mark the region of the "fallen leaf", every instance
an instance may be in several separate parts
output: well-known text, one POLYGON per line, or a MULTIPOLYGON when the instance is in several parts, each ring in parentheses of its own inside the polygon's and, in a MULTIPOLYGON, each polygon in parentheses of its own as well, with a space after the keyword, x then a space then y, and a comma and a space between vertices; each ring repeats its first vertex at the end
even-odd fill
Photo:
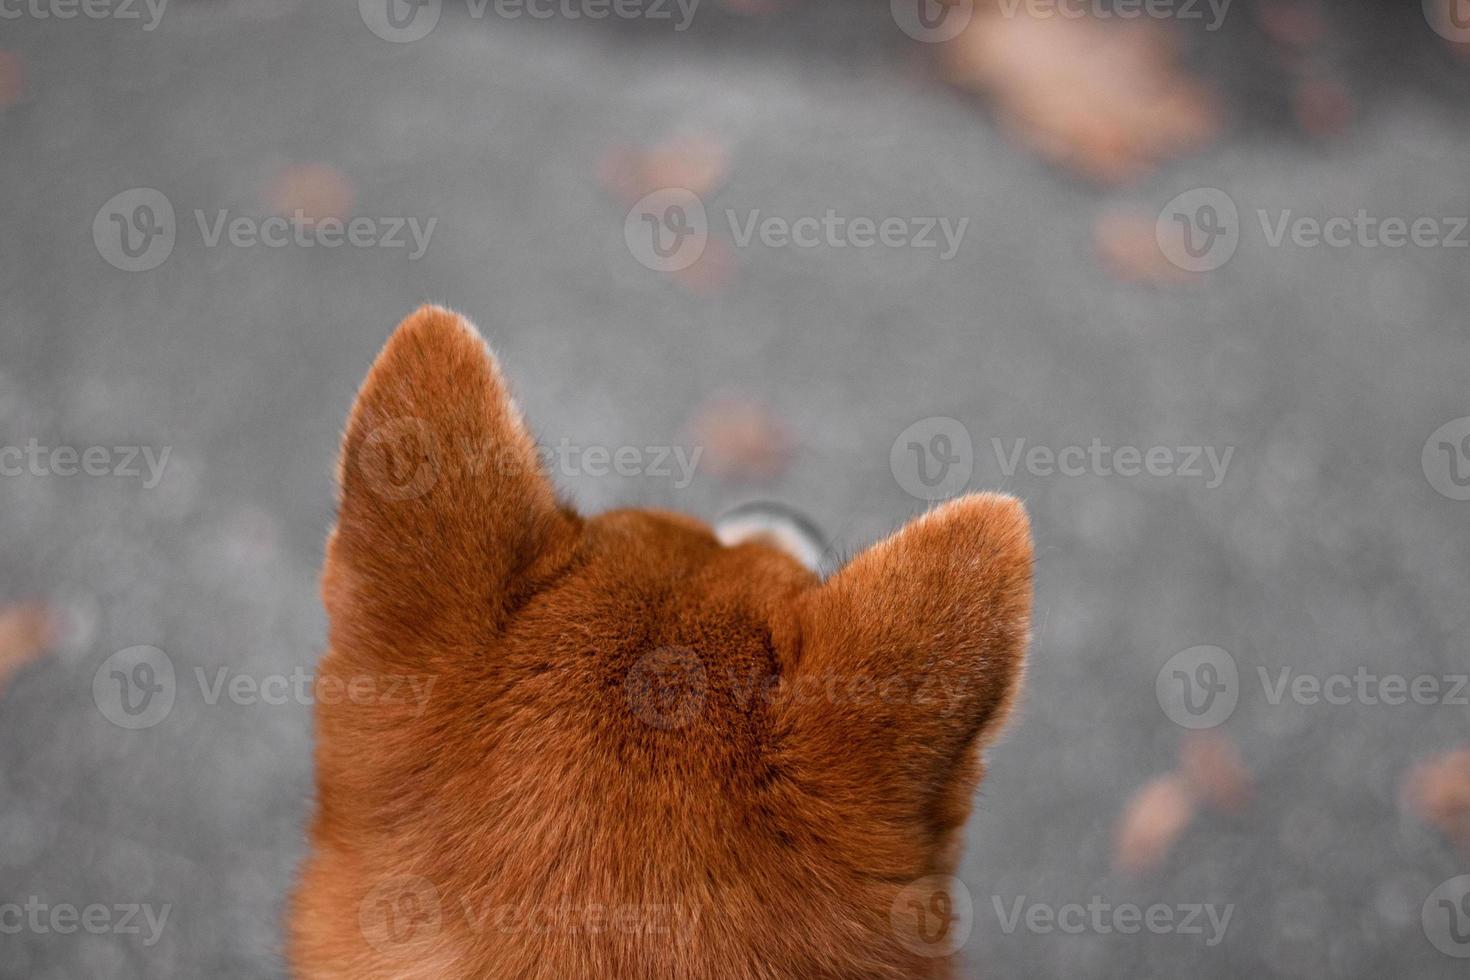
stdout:
POLYGON ((1162 160, 1199 149, 1219 135, 1222 114, 1213 91, 1181 69, 1173 33, 1159 23, 1029 14, 1023 9, 1009 13, 1002 7, 973 17, 959 36, 939 46, 940 71, 951 83, 989 98, 1006 130, 1036 153, 1087 178, 1108 183, 1135 181, 1149 174, 1162 160))
POLYGON ((716 190, 725 179, 728 171, 728 149, 719 141, 706 133, 676 137, 650 149, 618 145, 607 152, 600 163, 599 174, 602 185, 623 203, 630 206, 653 191, 669 188, 683 188, 701 197, 716 190))
POLYGON ((1167 856, 1192 821, 1196 811, 1196 800, 1186 781, 1180 776, 1170 774, 1155 778, 1135 793, 1125 808, 1117 833, 1113 865, 1119 870, 1132 874, 1142 874, 1157 868, 1167 856))
POLYGON ((1404 785, 1403 799, 1406 807, 1420 819, 1437 830, 1470 857, 1470 746, 1441 754, 1420 762, 1411 771, 1404 785))
POLYGON ((1123 282, 1168 285, 1200 281, 1200 275, 1180 268, 1168 260, 1159 246, 1156 232, 1157 216, 1138 209, 1120 207, 1105 212, 1096 220, 1093 230, 1094 245, 1100 258, 1108 272, 1123 282))
POLYGON ((25 666, 41 657, 54 642, 55 632, 49 611, 40 603, 23 603, 0 608, 0 693, 4 690, 15 673, 25 666))
POLYGON ((722 292, 735 282, 737 266, 733 249, 721 239, 711 237, 707 240, 704 251, 696 261, 686 268, 672 273, 682 286, 695 294, 709 296, 722 292))
POLYGON ((1346 85, 1334 79, 1313 76, 1298 83, 1292 95, 1293 112, 1301 129, 1312 137, 1321 139, 1339 135, 1348 129, 1356 116, 1355 103, 1346 85))
POLYGON ((1236 746, 1225 736, 1211 732, 1191 732, 1180 745, 1180 772, 1195 794, 1201 799, 1218 808, 1230 811, 1238 811, 1244 808, 1253 794, 1253 781, 1243 762, 1236 746))
POLYGON ((26 76, 25 65, 19 54, 11 51, 0 51, 0 110, 8 109, 20 103, 26 94, 26 76))
POLYGON ((697 411, 688 428, 693 440, 702 450, 701 464, 718 478, 734 480, 767 480, 779 475, 785 468, 791 456, 792 442, 786 428, 760 403, 745 398, 729 396, 709 401, 697 411))
POLYGON ((266 203, 273 213, 290 217, 299 211, 307 222, 315 222, 327 218, 346 219, 351 213, 356 194, 352 181, 339 170, 325 163, 302 163, 284 166, 271 180, 266 195, 266 203))

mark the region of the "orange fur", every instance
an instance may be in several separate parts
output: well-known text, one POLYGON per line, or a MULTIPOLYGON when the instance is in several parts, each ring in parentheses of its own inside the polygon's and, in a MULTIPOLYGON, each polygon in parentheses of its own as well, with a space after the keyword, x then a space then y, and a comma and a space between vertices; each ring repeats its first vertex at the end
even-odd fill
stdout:
POLYGON ((341 458, 339 522, 328 543, 322 590, 330 621, 329 649, 318 672, 316 814, 289 925, 291 966, 300 978, 694 978, 947 977, 949 960, 920 954, 900 906, 906 883, 953 870, 984 744, 999 728, 1021 679, 1031 599, 1031 544, 1023 507, 1002 495, 970 495, 942 505, 857 557, 825 582, 767 543, 723 547, 702 523, 670 513, 623 510, 585 519, 558 502, 494 360, 471 325, 444 308, 425 307, 403 322, 375 363, 350 414, 341 458))

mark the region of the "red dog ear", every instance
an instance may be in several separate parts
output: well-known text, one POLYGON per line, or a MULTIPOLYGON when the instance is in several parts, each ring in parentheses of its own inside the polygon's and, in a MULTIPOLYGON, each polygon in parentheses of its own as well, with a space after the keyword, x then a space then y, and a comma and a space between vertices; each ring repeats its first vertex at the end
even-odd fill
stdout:
POLYGON ((329 544, 324 593, 334 629, 371 646, 413 629, 418 634, 472 638, 501 625, 508 610, 533 587, 537 571, 566 550, 576 518, 559 507, 551 484, 540 469, 537 451, 484 340, 466 319, 448 310, 426 305, 402 322, 375 361, 359 393, 348 422, 339 463, 340 502, 337 527, 329 544))
POLYGON ((986 493, 950 500, 859 555, 826 583, 798 598, 796 653, 784 679, 783 726, 804 778, 823 786, 845 807, 877 817, 893 833, 875 835, 868 858, 902 864, 913 858, 911 843, 930 855, 965 818, 979 770, 978 749, 1000 726, 1019 686, 1028 636, 1032 591, 1032 548, 1025 508, 1013 498, 986 493))

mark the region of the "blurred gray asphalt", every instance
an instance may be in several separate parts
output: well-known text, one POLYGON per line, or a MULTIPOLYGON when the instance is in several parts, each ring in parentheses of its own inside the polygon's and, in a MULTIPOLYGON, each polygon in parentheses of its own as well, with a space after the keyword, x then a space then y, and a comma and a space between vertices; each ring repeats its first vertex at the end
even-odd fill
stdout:
POLYGON ((68 615, 64 649, 18 676, 0 702, 0 902, 171 904, 161 938, 28 930, 0 935, 0 978, 280 976, 280 919, 310 793, 310 719, 304 704, 208 704, 194 670, 257 678, 311 669, 325 636, 315 580, 331 512, 335 442, 356 385, 393 323, 423 300, 446 302, 476 319, 496 348, 540 440, 615 446, 678 445, 691 412, 719 390, 766 402, 797 438, 792 466, 768 484, 733 484, 701 471, 686 489, 658 476, 561 479, 579 506, 666 505, 707 517, 748 496, 774 496, 806 510, 850 554, 924 508, 890 472, 890 448, 903 429, 933 415, 959 419, 974 439, 973 488, 1003 487, 1027 501, 1039 544, 1037 622, 1025 704, 982 789, 962 870, 976 909, 965 963, 980 976, 1464 977, 1466 964, 1435 949, 1420 922, 1425 896, 1468 862, 1399 806, 1400 783, 1413 761, 1470 740, 1470 707, 1270 704, 1257 672, 1464 674, 1470 618, 1470 504, 1435 492, 1420 465, 1429 433, 1470 412, 1470 249, 1268 247, 1254 213, 1419 215, 1470 214, 1470 84, 1409 3, 1400 15, 1358 3, 1339 14, 1364 114, 1350 135, 1320 146, 1292 133, 1242 17, 1198 44, 1200 64, 1227 72, 1237 124, 1224 143, 1124 194, 1105 194, 1045 168, 1007 144, 971 102, 925 82, 883 5, 823 3, 748 21, 711 8, 683 35, 656 26, 474 21, 450 10, 427 39, 400 45, 372 36, 351 3, 178 3, 151 33, 121 22, 0 21, 0 44, 28 63, 28 96, 0 118, 0 444, 172 447, 162 480, 21 475, 0 478, 0 598, 46 597, 68 615), (732 168, 709 210, 970 217, 957 257, 893 250, 737 248, 734 284, 708 298, 634 262, 623 242, 624 207, 597 185, 597 163, 608 147, 697 129, 729 142, 732 168), (1154 679, 1169 656, 1202 643, 1226 648, 1240 667, 1239 707, 1223 726, 1259 782, 1243 813, 1203 812, 1157 872, 1132 878, 1110 870, 1116 820, 1134 790, 1172 765, 1183 731, 1160 710, 1154 679), (258 215, 271 172, 290 161, 326 161, 356 184, 355 214, 438 218, 423 259, 384 249, 203 247, 193 209, 258 215), (1204 185, 1226 190, 1243 215, 1239 251, 1200 285, 1155 290, 1113 283, 1092 253, 1092 220, 1119 199, 1154 212, 1177 193, 1204 185), (1006 475, 991 443, 1236 447, 1225 478, 1006 475), (1007 931, 996 908, 1025 903, 1233 904, 1227 936, 1007 931), (130 274, 103 261, 90 232, 104 201, 134 186, 161 190, 180 215, 175 251, 155 270, 130 274), (115 727, 93 702, 93 675, 111 653, 140 644, 164 649, 180 677, 168 718, 138 732, 115 727))

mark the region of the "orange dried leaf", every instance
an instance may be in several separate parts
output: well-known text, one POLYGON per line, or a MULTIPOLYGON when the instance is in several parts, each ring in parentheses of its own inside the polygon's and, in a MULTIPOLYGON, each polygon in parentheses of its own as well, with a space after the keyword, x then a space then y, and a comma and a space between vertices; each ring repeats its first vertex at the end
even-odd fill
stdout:
POLYGON ((1170 774, 1158 777, 1147 784, 1132 797, 1125 809, 1117 833, 1114 860, 1116 869, 1132 874, 1146 873, 1159 866, 1188 827, 1196 812, 1196 801, 1186 781, 1178 776, 1170 774))
POLYGON ((1321 5, 1311 0, 1280 0, 1280 2, 1267 2, 1257 7, 1257 18, 1266 35, 1277 43, 1297 48, 1305 48, 1320 42, 1326 37, 1328 24, 1326 15, 1321 5))
POLYGON ((1341 134, 1350 127, 1356 115, 1356 105, 1346 86, 1337 80, 1325 78, 1309 78, 1299 83, 1292 96, 1293 112, 1302 130, 1314 138, 1327 138, 1341 134))
POLYGON ((1211 732, 1191 732, 1181 745, 1180 760, 1180 772, 1196 795, 1205 802, 1225 810, 1238 811, 1248 804, 1253 793, 1253 781, 1243 762, 1236 746, 1225 736, 1211 732))
POLYGON ((356 194, 352 181, 343 173, 330 165, 321 163, 305 163, 285 166, 272 178, 266 194, 266 203, 274 213, 290 217, 299 211, 307 221, 317 221, 327 218, 344 219, 351 214, 356 194))
POLYGON ((702 462, 715 476, 723 479, 760 480, 773 478, 784 470, 790 459, 793 444, 786 428, 762 404, 743 398, 725 397, 710 401, 697 411, 689 426, 692 438, 703 451, 702 462))
POLYGON ((731 286, 736 278, 737 266, 733 249, 721 239, 711 238, 706 242, 704 251, 692 265, 673 274, 684 288, 697 295, 708 296, 722 292, 731 286))
POLYGON ((650 149, 625 146, 613 147, 604 157, 599 168, 601 183, 623 203, 630 205, 653 191, 668 188, 683 188, 701 196, 713 192, 725 180, 728 170, 728 149, 719 141, 704 133, 677 137, 650 149))
POLYGON ((1168 260, 1159 246, 1156 231, 1157 216, 1140 210, 1119 208, 1104 213, 1095 222, 1093 230, 1094 245, 1102 262, 1110 274, 1123 282, 1167 285, 1199 281, 1200 275, 1180 268, 1168 260))
POLYGON ((46 608, 38 603, 25 603, 0 608, 0 691, 4 688, 13 675, 23 667, 40 658, 48 647, 54 643, 54 628, 50 614, 46 608))
POLYGON ((1221 114, 1215 94, 1180 69, 1172 33, 1159 24, 1028 14, 1023 7, 1010 14, 1001 8, 973 17, 963 32, 939 47, 940 70, 953 84, 989 97, 1006 129, 1033 151, 1090 179, 1108 183, 1132 182, 1150 173, 1162 160, 1198 149, 1219 135, 1221 114))
POLYGON ((1412 769, 1405 783, 1403 796, 1406 807, 1420 819, 1443 834, 1466 854, 1470 856, 1470 746, 1438 755, 1421 762, 1412 769))
POLYGON ((0 110, 8 109, 18 104, 24 98, 26 90, 26 76, 25 65, 19 54, 12 51, 0 51, 0 110))

